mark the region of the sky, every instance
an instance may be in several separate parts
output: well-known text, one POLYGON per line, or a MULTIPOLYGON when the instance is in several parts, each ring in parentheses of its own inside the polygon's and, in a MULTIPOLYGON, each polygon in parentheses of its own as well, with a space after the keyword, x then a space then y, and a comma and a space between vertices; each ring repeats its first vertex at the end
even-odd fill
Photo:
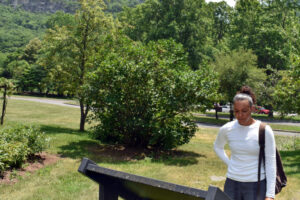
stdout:
MULTIPOLYGON (((227 2, 228 5, 232 7, 234 7, 235 3, 235 1, 233 0, 225 0, 223 1, 227 2)), ((223 0, 221 0, 204 0, 207 2, 219 2, 223 0)))

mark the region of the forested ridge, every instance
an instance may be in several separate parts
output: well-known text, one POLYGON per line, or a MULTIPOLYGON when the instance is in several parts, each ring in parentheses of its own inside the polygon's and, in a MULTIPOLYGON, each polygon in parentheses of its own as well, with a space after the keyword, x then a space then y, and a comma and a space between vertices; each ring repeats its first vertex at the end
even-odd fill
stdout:
MULTIPOLYGON (((41 38, 43 34, 47 27, 47 20, 53 13, 61 11, 67 13, 74 13, 78 6, 78 2, 75 0, 54 0, 50 1, 36 0, 25 1, 19 0, 20 1, 12 0, 0 0, 0 48, 1 53, 13 52, 28 43, 30 39, 32 39, 36 37, 41 38)), ((106 12, 113 13, 117 13, 121 11, 124 6, 133 7, 138 4, 143 2, 143 0, 112 0, 108 1, 105 1, 106 5, 106 12)))
POLYGON ((20 47, 22 47, 28 43, 30 39, 32 39, 35 37, 39 37, 41 38, 46 28, 46 22, 50 15, 39 13, 33 13, 25 11, 21 9, 15 9, 11 7, 0 4, 0 47, 2 53, 7 53, 16 51, 20 47))
MULTIPOLYGON (((10 6, 14 8, 21 8, 27 11, 34 12, 54 13, 58 11, 62 11, 68 13, 74 13, 76 9, 78 9, 79 4, 77 0, 0 0, 0 4, 6 5, 10 6)), ((107 7, 107 12, 116 13, 122 11, 124 6, 131 7, 133 7, 145 1, 143 0, 106 0, 104 1, 107 7)))
POLYGON ((0 0, 1 4, 10 6, 14 8, 19 8, 23 9, 27 11, 34 12, 53 13, 54 13, 59 10, 70 13, 74 13, 75 11, 78 7, 78 1, 76 0, 0 0))
MULTIPOLYGON (((16 92, 28 92, 49 95, 71 96, 77 98, 81 107, 81 129, 84 130, 84 123, 89 112, 94 112, 94 119, 107 122, 112 121, 112 117, 118 117, 121 112, 125 112, 126 118, 135 119, 129 123, 141 125, 150 120, 154 129, 162 125, 169 116, 177 117, 172 126, 176 127, 179 123, 190 124, 185 114, 196 107, 203 110, 211 107, 214 102, 226 103, 232 101, 232 97, 242 85, 250 85, 258 93, 258 103, 283 114, 300 112, 299 99, 299 79, 300 27, 299 0, 238 0, 234 9, 224 2, 207 3, 203 0, 171 0, 123 1, 81 0, 76 13, 68 13, 60 11, 53 13, 28 12, 16 7, 1 6, 0 46, 1 52, 0 56, 1 76, 14 82, 16 92), (130 108, 128 112, 113 106, 117 103, 130 108), (153 111, 145 111, 148 115, 141 114, 137 108, 148 108, 153 111), (156 116, 152 116, 155 111, 163 108, 167 109, 156 116), (103 113, 112 110, 104 115, 97 113, 102 109, 104 105, 103 113), (142 121, 136 122, 137 117, 142 121), (102 93, 102 97, 95 95, 102 93), (185 113, 180 117, 178 113, 185 113), (93 104, 97 100, 99 104, 93 104)), ((193 130, 192 126, 188 129, 181 129, 188 137, 193 130)), ((110 140, 119 139, 117 134, 114 138, 101 138, 110 140)), ((101 133, 103 127, 98 127, 101 133)))

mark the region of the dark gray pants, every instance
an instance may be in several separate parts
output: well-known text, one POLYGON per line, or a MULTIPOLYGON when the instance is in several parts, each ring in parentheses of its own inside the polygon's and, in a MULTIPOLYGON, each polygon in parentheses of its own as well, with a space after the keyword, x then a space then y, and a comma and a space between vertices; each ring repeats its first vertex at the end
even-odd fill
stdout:
POLYGON ((225 182, 224 188, 224 192, 233 200, 263 200, 265 199, 266 187, 266 180, 262 180, 259 185, 260 189, 259 195, 258 197, 257 192, 258 182, 243 182, 235 181, 231 179, 227 178, 225 182))

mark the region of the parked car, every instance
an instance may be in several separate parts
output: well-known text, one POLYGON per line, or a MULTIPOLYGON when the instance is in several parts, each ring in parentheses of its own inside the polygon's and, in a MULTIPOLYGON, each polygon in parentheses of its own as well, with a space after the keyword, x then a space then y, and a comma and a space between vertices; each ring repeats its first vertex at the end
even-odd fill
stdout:
POLYGON ((271 111, 261 106, 256 106, 255 109, 255 113, 262 114, 269 114, 270 112, 271 111))
POLYGON ((260 111, 259 109, 259 114, 269 114, 270 110, 267 109, 263 107, 261 107, 260 111))
POLYGON ((230 111, 230 105, 228 104, 224 105, 221 105, 222 109, 222 113, 223 112, 229 113, 230 111))

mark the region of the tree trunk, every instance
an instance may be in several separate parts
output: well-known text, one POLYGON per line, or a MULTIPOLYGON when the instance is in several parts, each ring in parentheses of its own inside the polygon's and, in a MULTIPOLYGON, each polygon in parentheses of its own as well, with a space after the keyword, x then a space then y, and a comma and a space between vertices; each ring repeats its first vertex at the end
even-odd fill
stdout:
POLYGON ((231 101, 230 104, 230 121, 233 121, 234 116, 233 113, 233 107, 231 101))
POLYGON ((7 98, 6 100, 7 92, 7 87, 5 84, 4 88, 3 99, 2 111, 1 120, 1 125, 3 125, 4 121, 5 112, 7 103, 7 98))
POLYGON ((216 108, 215 111, 216 120, 218 120, 218 110, 216 108))
POLYGON ((80 124, 80 131, 82 131, 83 132, 85 128, 85 118, 83 114, 84 113, 81 113, 80 124))
POLYGON ((85 124, 88 112, 89 112, 89 105, 84 105, 84 101, 81 99, 79 100, 80 104, 80 109, 81 113, 80 122, 80 131, 85 131, 85 124))
POLYGON ((273 118, 274 117, 273 112, 273 106, 270 106, 269 110, 270 109, 268 116, 268 117, 273 118))

